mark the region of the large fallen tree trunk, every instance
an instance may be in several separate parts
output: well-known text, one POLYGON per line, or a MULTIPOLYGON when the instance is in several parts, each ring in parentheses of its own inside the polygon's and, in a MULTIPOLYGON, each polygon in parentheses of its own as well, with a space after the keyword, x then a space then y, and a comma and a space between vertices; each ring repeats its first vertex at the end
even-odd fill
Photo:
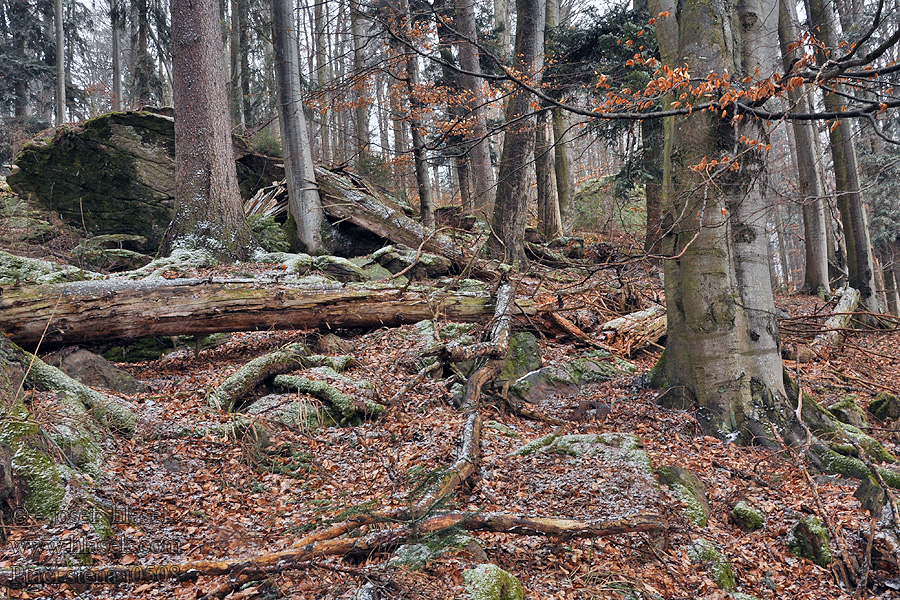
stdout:
POLYGON ((316 176, 325 212, 333 218, 348 221, 390 241, 443 256, 451 261, 460 270, 468 269, 473 274, 483 278, 491 278, 497 275, 496 266, 464 250, 447 237, 433 230, 429 229, 379 200, 375 191, 365 185, 362 180, 353 178, 348 174, 342 174, 322 168, 316 168, 316 176))
MULTIPOLYGON (((362 284, 328 284, 302 285, 268 284, 253 280, 218 280, 177 279, 161 281, 94 281, 4 289, 0 298, 0 329, 18 344, 32 348, 42 339, 44 344, 73 344, 114 339, 134 339, 151 336, 202 335, 218 332, 281 329, 375 327, 400 325, 438 317, 469 322, 488 320, 494 313, 494 303, 489 294, 478 292, 447 293, 433 288, 391 288, 362 284)), ((520 300, 514 311, 533 314, 533 304, 520 300)))

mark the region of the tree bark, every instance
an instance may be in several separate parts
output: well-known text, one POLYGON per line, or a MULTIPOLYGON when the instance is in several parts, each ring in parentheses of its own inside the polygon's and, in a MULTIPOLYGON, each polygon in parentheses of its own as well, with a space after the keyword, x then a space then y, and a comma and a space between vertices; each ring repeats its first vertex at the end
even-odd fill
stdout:
POLYGON ((321 162, 327 165, 333 161, 331 138, 329 96, 324 90, 329 81, 326 57, 326 34, 324 7, 325 2, 314 2, 315 56, 317 85, 320 93, 324 95, 320 100, 323 107, 320 113, 321 126, 320 131, 321 147, 322 151, 321 162))
MULTIPOLYGON (((488 240, 489 256, 516 265, 524 256, 524 233, 527 214, 527 164, 532 154, 535 137, 535 118, 532 112, 530 94, 518 87, 510 96, 505 112, 506 128, 498 178, 496 202, 491 224, 492 233, 488 240)), ((540 0, 516 0, 517 19, 514 68, 534 85, 539 85, 543 64, 543 36, 545 20, 545 6, 540 0)))
POLYGON ((276 81, 278 100, 278 115, 282 137, 282 144, 290 214, 295 224, 297 238, 303 251, 314 255, 323 252, 323 228, 325 221, 317 187, 307 124, 302 103, 303 92, 300 74, 293 0, 271 0, 276 81))
POLYGON ((550 110, 546 109, 538 113, 536 126, 535 157, 535 168, 537 183, 538 228, 545 240, 550 241, 562 236, 562 223, 555 172, 553 161, 554 145, 551 123, 549 122, 550 110))
POLYGON ((123 91, 122 81, 121 58, 120 42, 121 16, 117 4, 117 0, 110 0, 110 14, 112 45, 112 94, 111 109, 115 112, 121 111, 123 107, 122 97, 123 91))
POLYGON ((65 57, 65 42, 63 8, 62 0, 54 0, 55 30, 56 56, 56 70, 55 125, 59 126, 66 122, 66 80, 65 57))
POLYGON ((356 142, 356 163, 359 171, 363 173, 366 166, 370 143, 369 134, 369 102, 364 74, 366 66, 366 41, 363 30, 363 17, 356 5, 352 4, 349 7, 352 40, 353 46, 353 59, 354 73, 357 79, 354 83, 354 130, 356 142))
POLYGON ((207 250, 219 259, 230 260, 248 257, 252 236, 244 215, 238 187, 230 130, 224 63, 218 14, 218 3, 214 0, 171 0, 173 51, 176 165, 175 170, 175 215, 167 233, 164 246, 168 252, 179 245, 207 250))
MULTIPOLYGON (((664 186, 667 209, 663 253, 676 258, 666 261, 667 348, 659 370, 664 372, 665 387, 669 388, 661 400, 674 400, 685 406, 698 405, 698 420, 707 433, 741 441, 770 440, 769 422, 786 427, 783 434, 792 441, 801 435, 786 397, 771 282, 768 270, 769 260, 765 230, 765 204, 757 179, 763 169, 764 155, 742 155, 739 169, 710 183, 710 171, 690 169, 704 160, 722 160, 741 135, 760 140, 764 134, 758 122, 745 119, 737 126, 715 114, 704 111, 667 122, 664 186)), ((737 11, 721 0, 704 0, 683 5, 678 14, 673 2, 665 1, 660 9, 679 15, 677 45, 671 45, 674 35, 660 35, 661 55, 673 69, 686 60, 691 73, 714 73, 736 77, 753 76, 757 67, 764 77, 773 70, 775 57, 767 54, 777 41, 777 14, 774 0, 760 0, 743 4, 737 11)))
MULTIPOLYGON (((797 120, 790 122, 793 132, 804 227, 805 249, 805 272, 802 290, 815 295, 821 288, 826 293, 830 292, 828 265, 826 218, 824 209, 825 193, 822 184, 822 168, 816 148, 815 139, 817 134, 814 122, 797 120)), ((779 0, 779 38, 785 72, 789 71, 794 60, 800 57, 798 51, 790 45, 800 39, 796 6, 791 0, 779 0)), ((812 112, 806 89, 789 89, 788 97, 791 104, 798 112, 812 112)))
MULTIPOLYGON (((484 82, 473 75, 461 74, 460 79, 462 87, 468 92, 468 100, 465 105, 474 121, 469 140, 469 158, 472 176, 474 199, 474 212, 488 221, 493 213, 495 193, 495 180, 490 154, 490 139, 488 134, 485 95, 483 91, 484 82)), ((479 50, 474 44, 478 39, 476 24, 474 0, 456 0, 456 17, 454 25, 459 33, 464 39, 457 44, 460 68, 470 73, 481 73, 479 50)))
MULTIPOLYGON (((859 290, 862 303, 873 312, 880 312, 881 308, 875 290, 873 257, 867 219, 860 190, 859 169, 851 121, 845 119, 837 121, 829 130, 838 207, 841 215, 847 252, 847 262, 850 286, 859 290)), ((827 48, 837 49, 839 43, 836 18, 832 4, 818 0, 809 0, 811 22, 819 32, 819 37, 827 48)), ((841 112, 846 102, 837 93, 824 93, 825 109, 830 112, 841 112)))
MULTIPOLYGON (((150 336, 185 335, 203 335, 216 332, 337 327, 378 327, 412 323, 442 315, 451 320, 482 321, 489 319, 494 310, 490 295, 483 293, 446 294, 434 289, 415 291, 347 284, 262 286, 256 281, 219 281, 181 279, 157 281, 95 281, 6 289, 0 300, 0 328, 15 342, 28 347, 80 343, 111 339, 135 339, 150 336)), ((533 313, 532 304, 519 300, 516 310, 533 313)))

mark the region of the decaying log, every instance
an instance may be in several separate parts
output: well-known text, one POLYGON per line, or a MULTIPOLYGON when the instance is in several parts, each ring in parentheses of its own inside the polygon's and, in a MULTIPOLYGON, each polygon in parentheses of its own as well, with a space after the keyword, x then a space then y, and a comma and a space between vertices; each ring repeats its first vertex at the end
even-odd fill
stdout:
POLYGON ((634 312, 619 318, 608 321, 602 325, 600 329, 605 338, 605 343, 622 347, 626 355, 630 355, 634 352, 656 342, 667 333, 667 319, 665 309, 661 306, 655 306, 648 309, 634 312))
MULTIPOLYGON (((244 577, 248 580, 303 567, 306 561, 319 557, 369 553, 394 546, 414 534, 419 536, 452 528, 474 531, 506 532, 522 535, 555 536, 566 539, 603 537, 635 532, 663 532, 668 527, 657 515, 639 514, 607 521, 587 521, 497 513, 474 514, 461 512, 446 512, 418 521, 412 533, 407 527, 376 531, 366 536, 335 539, 322 539, 321 533, 305 538, 287 550, 240 561, 201 561, 178 564, 81 567, 18 567, 0 570, 0 586, 16 589, 37 585, 64 584, 109 584, 191 579, 201 576, 217 576, 244 577)), ((348 528, 339 527, 343 534, 348 528)))
POLYGON ((393 242, 443 256, 451 261, 460 270, 468 269, 479 278, 494 278, 497 274, 497 266, 462 249, 447 237, 427 228, 405 215, 399 210, 379 201, 370 188, 361 189, 362 182, 353 180, 351 176, 322 168, 316 168, 316 175, 324 210, 333 218, 350 222, 393 242))
POLYGON ((860 294, 858 290, 845 286, 840 290, 841 298, 835 308, 833 316, 826 320, 823 333, 819 334, 813 341, 810 346, 813 351, 818 351, 833 346, 838 340, 841 334, 841 330, 847 327, 859 303, 860 298, 860 294))
MULTIPOLYGON (((371 284, 334 284, 294 285, 265 283, 253 280, 220 280, 177 279, 158 281, 105 280, 3 289, 0 299, 0 328, 17 344, 33 348, 41 339, 44 344, 72 344, 115 339, 134 339, 151 336, 196 335, 225 332, 280 329, 377 327, 401 325, 439 317, 466 322, 483 321, 494 313, 494 303, 487 293, 475 292, 448 293, 426 287, 394 288, 371 284)), ((534 304, 520 300, 514 310, 533 314, 534 304)))
POLYGON ((241 367, 212 392, 208 399, 208 404, 219 410, 230 411, 247 394, 269 378, 297 369, 309 366, 306 358, 309 354, 309 349, 303 344, 295 343, 273 352, 256 358, 241 367))

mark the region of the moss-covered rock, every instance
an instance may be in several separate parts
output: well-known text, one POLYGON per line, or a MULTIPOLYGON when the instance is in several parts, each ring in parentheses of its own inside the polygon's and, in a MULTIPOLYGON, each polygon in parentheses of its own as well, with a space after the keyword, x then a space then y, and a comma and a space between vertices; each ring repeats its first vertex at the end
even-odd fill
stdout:
POLYGON ((509 390, 511 394, 529 403, 538 403, 551 396, 572 396, 579 393, 583 385, 607 381, 633 367, 630 363, 623 361, 621 363, 611 362, 608 354, 591 351, 560 365, 550 365, 528 373, 514 381, 509 390))
POLYGON ((874 416, 881 421, 887 421, 900 419, 900 403, 896 395, 886 392, 881 392, 876 397, 869 405, 869 412, 874 416))
POLYGON ((735 504, 729 514, 729 520, 744 531, 751 531, 759 529, 763 527, 765 522, 764 516, 762 512, 745 501, 741 500, 735 504))
POLYGON ((706 527, 708 523, 710 508, 705 484, 692 472, 677 466, 663 466, 658 469, 658 475, 661 483, 668 485, 670 489, 684 504, 684 516, 697 527, 706 527))
POLYGON ((467 594, 470 600, 524 600, 524 590, 517 578, 508 572, 492 564, 480 564, 476 568, 463 571, 463 578, 467 594))
POLYGON ((248 407, 244 412, 249 415, 262 417, 277 422, 311 431, 320 427, 328 427, 336 425, 341 417, 330 407, 323 405, 296 399, 285 395, 271 394, 261 398, 248 407))
POLYGON ((859 428, 863 428, 868 427, 864 410, 858 405, 854 397, 848 397, 828 407, 829 412, 840 422, 859 428))
POLYGON ((808 559, 819 566, 826 567, 832 561, 832 555, 828 540, 828 533, 817 517, 813 515, 806 515, 795 524, 788 534, 785 543, 794 555, 808 559))
POLYGON ((452 264, 449 259, 436 255, 393 246, 387 246, 371 254, 371 258, 394 275, 402 271, 411 280, 439 277, 445 275, 450 271, 452 264))
POLYGON ((540 347, 534 335, 528 332, 515 332, 510 337, 508 351, 500 372, 496 378, 497 381, 514 381, 524 375, 540 368, 542 363, 540 347))
POLYGON ((61 283, 71 281, 80 281, 99 278, 103 276, 68 265, 62 265, 38 259, 20 257, 0 250, 0 285, 16 285, 30 283, 61 283))
POLYGON ((854 497, 858 499, 862 507, 868 511, 874 516, 879 516, 883 508, 887 502, 886 496, 880 484, 876 481, 874 477, 868 477, 862 480, 854 493, 854 497))
MULTIPOLYGON (((58 212, 64 221, 80 232, 87 228, 89 234, 117 234, 138 235, 146 237, 149 251, 157 248, 172 217, 174 209, 174 119, 165 115, 138 111, 108 113, 77 125, 67 125, 57 128, 53 135, 35 140, 26 145, 15 161, 15 168, 8 178, 9 187, 24 197, 32 196, 48 209, 58 212)), ((238 178, 243 197, 249 198, 259 189, 283 177, 283 170, 274 166, 277 161, 251 153, 239 140, 235 139, 238 178)))
POLYGON ((734 591, 737 586, 736 578, 734 572, 730 563, 715 546, 713 543, 703 538, 698 538, 688 549, 688 555, 694 561, 702 563, 706 566, 711 577, 718 585, 722 589, 728 591, 734 591))
POLYGON ((45 362, 60 369, 70 377, 86 385, 101 387, 126 394, 142 393, 147 391, 147 386, 142 383, 128 373, 113 366, 103 357, 81 348, 70 348, 45 357, 45 362))
POLYGON ((653 469, 649 455, 642 449, 640 438, 634 434, 614 432, 608 432, 601 434, 588 434, 566 435, 551 434, 536 439, 513 452, 508 456, 525 456, 537 453, 563 455, 576 457, 583 456, 592 456, 599 457, 611 462, 622 461, 632 464, 645 474, 652 475, 653 469))

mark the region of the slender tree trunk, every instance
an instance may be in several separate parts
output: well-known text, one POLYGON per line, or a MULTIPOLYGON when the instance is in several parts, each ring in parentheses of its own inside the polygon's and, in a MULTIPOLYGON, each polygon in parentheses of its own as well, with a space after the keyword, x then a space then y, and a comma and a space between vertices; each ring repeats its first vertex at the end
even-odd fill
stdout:
POLYGON ((364 35, 363 18, 356 7, 352 5, 349 7, 353 48, 353 61, 355 76, 360 79, 354 82, 354 130, 356 142, 356 162, 358 167, 361 172, 367 163, 370 142, 369 133, 369 109, 368 86, 363 75, 366 67, 366 40, 364 35))
POLYGON ((56 58, 56 104, 55 108, 56 118, 55 122, 57 126, 61 125, 66 122, 66 84, 65 51, 64 17, 62 0, 54 0, 55 26, 56 58))
MULTIPOLYGON (((321 93, 329 82, 327 71, 326 52, 326 33, 324 9, 325 3, 317 1, 314 4, 315 54, 317 87, 321 93)), ((324 164, 332 164, 333 158, 331 140, 329 97, 327 93, 321 100, 324 108, 320 113, 321 128, 320 132, 322 155, 321 159, 324 164)))
MULTIPOLYGON (((798 172, 798 180, 801 197, 805 244, 805 272, 802 290, 814 294, 822 290, 826 293, 830 292, 827 259, 827 236, 824 204, 825 193, 822 184, 822 169, 815 143, 816 126, 813 122, 794 120, 791 124, 795 142, 794 146, 798 172)), ((800 38, 795 4, 790 0, 779 0, 779 38, 785 71, 790 69, 799 52, 790 46, 800 38)), ((799 112, 811 112, 809 98, 805 89, 791 89, 788 96, 792 107, 799 112)))
POLYGON ((110 13, 112 45, 112 97, 111 106, 112 110, 117 112, 122 110, 123 104, 122 102, 123 98, 122 71, 120 41, 121 16, 115 0, 110 0, 110 13))
MULTIPOLYGON (((495 195, 495 180, 490 154, 490 139, 488 135, 484 88, 485 82, 474 75, 462 74, 460 78, 462 87, 468 92, 466 107, 474 121, 468 141, 469 145, 469 161, 471 169, 474 197, 474 211, 488 221, 493 211, 495 195)), ((459 63, 462 70, 475 74, 481 73, 479 51, 473 43, 478 40, 476 25, 474 0, 456 0, 456 18, 454 23, 458 32, 464 39, 458 42, 459 63)))
MULTIPOLYGON (((881 308, 875 290, 875 272, 867 219, 860 191, 859 170, 851 122, 845 119, 837 121, 830 129, 830 137, 838 207, 841 214, 847 251, 847 262, 850 286, 860 291, 861 301, 870 311, 879 312, 881 308)), ((820 38, 828 48, 837 48, 838 44, 835 15, 832 4, 818 0, 810 0, 811 20, 819 30, 820 38)), ((830 112, 840 112, 846 106, 843 98, 837 94, 827 92, 824 96, 825 109, 830 112)))
POLYGON ((536 137, 534 153, 535 157, 535 168, 537 183, 538 228, 545 240, 549 241, 562 236, 562 222, 558 200, 553 161, 553 146, 552 127, 550 121, 551 111, 546 109, 538 113, 535 132, 536 137))
POLYGON ((662 153, 664 138, 663 122, 659 119, 641 121, 642 157, 643 167, 647 174, 645 185, 646 215, 646 225, 644 249, 647 254, 659 255, 662 233, 661 229, 662 173, 663 158, 662 153))
MULTIPOLYGON (((535 118, 532 112, 530 94, 518 88, 510 97, 505 112, 505 120, 508 125, 505 133, 499 171, 496 202, 491 225, 492 233, 488 240, 488 250, 491 257, 516 265, 523 256, 524 231, 527 214, 527 168, 529 159, 532 154, 535 137, 535 118)), ((517 19, 514 68, 517 72, 522 73, 536 86, 540 83, 543 60, 543 36, 545 20, 545 5, 539 0, 516 0, 517 19)))
POLYGON ((785 227, 782 212, 783 207, 777 204, 772 207, 772 214, 775 227, 775 237, 777 244, 778 252, 778 256, 782 273, 782 282, 783 288, 786 293, 790 293, 792 280, 790 269, 788 262, 788 257, 785 240, 785 227))
POLYGON ((213 0, 171 0, 175 121, 175 215, 164 240, 164 248, 169 251, 177 247, 201 248, 224 260, 248 257, 252 236, 244 215, 238 187, 228 113, 225 70, 217 3, 213 0))
POLYGON ((244 9, 242 0, 230 0, 230 25, 229 38, 230 60, 229 64, 230 70, 230 76, 228 86, 229 107, 233 126, 242 126, 247 125, 243 118, 242 104, 241 73, 241 13, 244 9))
POLYGON ((471 196, 469 181, 469 163, 465 156, 456 156, 454 159, 460 196, 460 204, 465 212, 473 212, 474 208, 473 200, 471 196))
MULTIPOLYGON (((149 51, 149 11, 148 0, 137 0, 134 6, 137 28, 132 43, 132 52, 134 56, 133 79, 133 91, 135 102, 139 107, 151 104, 151 75, 154 69, 153 64, 149 51)), ((217 9, 217 21, 218 19, 218 7, 217 9)))
POLYGON ((278 115, 282 137, 282 143, 286 180, 289 198, 289 211, 295 223, 297 238, 305 252, 315 254, 323 252, 322 230, 325 220, 317 189, 307 125, 301 100, 303 92, 300 75, 296 28, 292 0, 271 0, 276 83, 278 102, 278 115))
POLYGON ((501 59, 508 58, 511 50, 511 38, 509 22, 509 9, 508 0, 493 0, 494 18, 494 26, 497 36, 501 59))

